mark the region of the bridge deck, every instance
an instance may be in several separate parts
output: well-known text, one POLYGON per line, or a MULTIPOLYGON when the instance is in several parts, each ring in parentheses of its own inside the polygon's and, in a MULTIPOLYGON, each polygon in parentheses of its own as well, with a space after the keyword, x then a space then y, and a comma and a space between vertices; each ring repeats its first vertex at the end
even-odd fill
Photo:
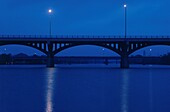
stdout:
POLYGON ((148 41, 151 42, 165 42, 170 41, 170 36, 127 36, 127 38, 125 38, 122 36, 52 36, 51 38, 48 36, 44 36, 38 35, 40 36, 34 35, 0 35, 0 41, 39 41, 37 42, 49 41, 66 42, 94 42, 92 41, 97 42, 115 42, 113 41, 118 42, 119 41, 125 42, 123 41, 140 42, 148 41))

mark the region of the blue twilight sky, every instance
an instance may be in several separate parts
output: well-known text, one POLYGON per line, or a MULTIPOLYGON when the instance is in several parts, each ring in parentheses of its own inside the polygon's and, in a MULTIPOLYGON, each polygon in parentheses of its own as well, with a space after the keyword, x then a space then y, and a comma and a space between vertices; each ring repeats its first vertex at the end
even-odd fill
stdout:
MULTIPOLYGON (((7 34, 38 35, 45 35, 49 34, 49 17, 48 10, 50 7, 53 11, 52 18, 52 34, 55 35, 124 35, 124 9, 123 5, 126 1, 127 7, 127 35, 170 35, 170 6, 169 8, 170 0, 128 0, 124 1, 116 0, 0 0, 0 34, 7 34)), ((112 52, 99 47, 91 46, 84 46, 80 47, 77 47, 63 51, 59 54, 70 55, 87 54, 93 55, 97 54, 101 55, 105 54, 112 55, 112 52), (84 52, 81 53, 82 48, 84 52), (91 49, 90 51, 87 49, 91 49)), ((34 49, 26 47, 20 46, 13 46, 0 46, 0 53, 14 53, 23 52, 29 54, 33 53, 42 54, 34 49)), ((160 47, 158 46, 154 48, 156 52, 152 51, 155 55, 160 50, 166 52, 168 51, 167 47, 160 47), (156 50, 157 47, 159 50, 156 50)), ((149 48, 144 50, 151 49, 149 48)))

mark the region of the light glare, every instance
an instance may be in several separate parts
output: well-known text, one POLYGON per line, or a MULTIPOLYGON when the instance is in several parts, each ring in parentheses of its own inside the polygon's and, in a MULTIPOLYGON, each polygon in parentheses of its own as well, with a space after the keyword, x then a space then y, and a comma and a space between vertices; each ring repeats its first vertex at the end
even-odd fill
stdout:
POLYGON ((50 13, 52 13, 52 10, 50 9, 47 11, 50 13))
POLYGON ((125 8, 128 6, 125 4, 124 7, 125 8))

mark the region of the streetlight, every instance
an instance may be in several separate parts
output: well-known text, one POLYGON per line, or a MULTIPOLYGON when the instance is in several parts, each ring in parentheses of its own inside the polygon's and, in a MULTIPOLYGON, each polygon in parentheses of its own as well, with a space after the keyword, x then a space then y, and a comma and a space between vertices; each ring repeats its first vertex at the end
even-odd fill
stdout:
POLYGON ((50 16, 49 25, 49 33, 51 38, 51 33, 52 35, 51 30, 51 25, 52 27, 51 22, 51 17, 52 9, 49 9, 48 12, 50 16))
POLYGON ((127 23, 126 22, 127 22, 126 17, 127 13, 126 15, 127 10, 126 12, 127 8, 127 6, 128 5, 124 4, 125 14, 124 12, 125 16, 125 32, 124 31, 125 35, 125 39, 127 35, 127 30, 126 32, 127 28, 126 27, 127 27, 127 23))

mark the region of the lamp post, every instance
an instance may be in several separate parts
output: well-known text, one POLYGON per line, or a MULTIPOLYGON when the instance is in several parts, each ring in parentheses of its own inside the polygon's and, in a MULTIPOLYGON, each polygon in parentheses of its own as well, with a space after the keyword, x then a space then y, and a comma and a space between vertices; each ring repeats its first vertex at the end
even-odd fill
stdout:
POLYGON ((52 24, 51 21, 51 17, 52 9, 49 9, 48 12, 50 16, 49 20, 50 18, 49 23, 49 30, 50 38, 52 34, 51 29, 52 24))
POLYGON ((125 29, 124 34, 125 32, 125 39, 127 35, 127 17, 126 19, 127 14, 125 13, 127 13, 126 9, 127 11, 127 5, 125 3, 124 6, 125 14, 124 12, 125 16, 124 14, 125 20, 125 29))

